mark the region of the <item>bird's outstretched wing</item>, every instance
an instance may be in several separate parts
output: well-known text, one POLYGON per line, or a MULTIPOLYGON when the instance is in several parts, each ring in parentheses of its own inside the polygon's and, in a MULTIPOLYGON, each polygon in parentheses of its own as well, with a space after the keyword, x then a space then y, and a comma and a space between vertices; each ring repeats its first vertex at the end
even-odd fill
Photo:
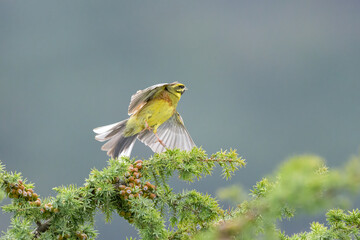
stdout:
POLYGON ((192 149, 195 145, 190 135, 185 127, 182 119, 179 113, 176 112, 174 115, 161 125, 158 127, 157 132, 159 139, 165 144, 166 148, 160 144, 152 130, 146 130, 142 132, 138 135, 138 139, 151 148, 155 152, 159 153, 165 151, 167 148, 172 149, 177 148, 188 151, 192 149))
POLYGON ((150 100, 151 100, 154 95, 158 92, 159 88, 166 87, 164 86, 170 84, 168 83, 160 83, 162 84, 157 84, 149 87, 145 89, 137 91, 134 95, 132 95, 130 103, 128 110, 128 114, 131 115, 133 114, 139 110, 150 100))

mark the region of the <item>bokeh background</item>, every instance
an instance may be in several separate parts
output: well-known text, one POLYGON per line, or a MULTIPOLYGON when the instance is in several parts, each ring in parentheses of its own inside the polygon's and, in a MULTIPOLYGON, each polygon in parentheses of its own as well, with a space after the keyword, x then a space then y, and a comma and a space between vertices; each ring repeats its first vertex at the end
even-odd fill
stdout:
MULTIPOLYGON (((215 195, 217 188, 239 183, 247 190, 265 175, 271 174, 284 159, 295 154, 314 153, 324 157, 330 167, 339 166, 352 155, 357 154, 360 142, 360 1, 163 1, 58 1, 38 0, 32 1, 0 0, 0 158, 9 170, 22 172, 24 176, 36 184, 36 191, 43 196, 54 195, 53 187, 71 184, 82 185, 91 168, 104 168, 108 156, 100 150, 101 143, 94 141, 92 128, 126 119, 129 99, 136 91, 157 83, 178 81, 186 84, 189 89, 183 96, 178 108, 195 142, 209 153, 223 149, 236 148, 241 156, 247 159, 247 165, 228 183, 219 176, 219 168, 213 175, 191 185, 178 182, 176 177, 172 182, 177 190, 194 188, 215 195)), ((115 214, 112 224, 105 224, 103 217, 99 212, 96 225, 100 233, 99 239, 123 239, 127 236, 136 236, 136 230, 115 214)), ((323 219, 322 215, 313 217, 301 216, 292 221, 283 223, 287 233, 309 230, 309 221, 323 219)), ((138 142, 133 151, 133 156, 148 158, 152 151, 138 142)), ((0 213, 0 230, 6 230, 9 223, 9 215, 0 213)))

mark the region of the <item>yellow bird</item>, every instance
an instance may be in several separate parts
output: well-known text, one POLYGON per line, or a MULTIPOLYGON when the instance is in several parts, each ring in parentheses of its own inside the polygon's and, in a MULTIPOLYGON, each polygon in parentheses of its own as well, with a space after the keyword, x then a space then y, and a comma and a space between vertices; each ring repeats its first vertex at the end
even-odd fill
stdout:
POLYGON ((137 138, 149 147, 155 152, 160 153, 168 149, 178 148, 182 150, 191 150, 195 145, 192 139, 184 125, 183 121, 180 115, 176 110, 178 102, 183 94, 187 89, 184 84, 176 82, 172 83, 165 83, 154 85, 143 90, 139 90, 132 96, 128 110, 129 118, 120 122, 96 128, 93 130, 96 134, 95 139, 102 142, 109 141, 100 148, 108 153, 108 155, 114 158, 121 156, 130 156, 134 144, 137 138))

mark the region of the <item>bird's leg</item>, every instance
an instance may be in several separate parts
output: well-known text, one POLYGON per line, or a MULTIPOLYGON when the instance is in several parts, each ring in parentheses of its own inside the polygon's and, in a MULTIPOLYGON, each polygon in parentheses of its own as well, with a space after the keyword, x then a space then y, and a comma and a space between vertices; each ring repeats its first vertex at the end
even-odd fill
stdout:
POLYGON ((151 131, 152 130, 150 126, 148 124, 146 120, 145 121, 145 125, 147 130, 151 131))
POLYGON ((158 136, 156 132, 154 132, 154 133, 157 138, 157 139, 161 145, 165 148, 167 148, 165 144, 163 142, 158 136))
POLYGON ((153 130, 148 124, 146 120, 145 119, 145 123, 146 129, 150 130, 148 131, 153 131, 153 133, 154 133, 157 139, 161 145, 165 148, 166 148, 166 146, 163 142, 159 137, 155 131, 154 132, 153 130))

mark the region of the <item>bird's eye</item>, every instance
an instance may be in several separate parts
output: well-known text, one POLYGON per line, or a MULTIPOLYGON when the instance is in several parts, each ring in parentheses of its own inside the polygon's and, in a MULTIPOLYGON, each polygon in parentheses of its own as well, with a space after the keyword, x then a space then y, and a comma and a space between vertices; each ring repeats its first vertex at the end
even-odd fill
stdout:
POLYGON ((182 89, 186 86, 183 85, 179 85, 178 88, 182 89))

